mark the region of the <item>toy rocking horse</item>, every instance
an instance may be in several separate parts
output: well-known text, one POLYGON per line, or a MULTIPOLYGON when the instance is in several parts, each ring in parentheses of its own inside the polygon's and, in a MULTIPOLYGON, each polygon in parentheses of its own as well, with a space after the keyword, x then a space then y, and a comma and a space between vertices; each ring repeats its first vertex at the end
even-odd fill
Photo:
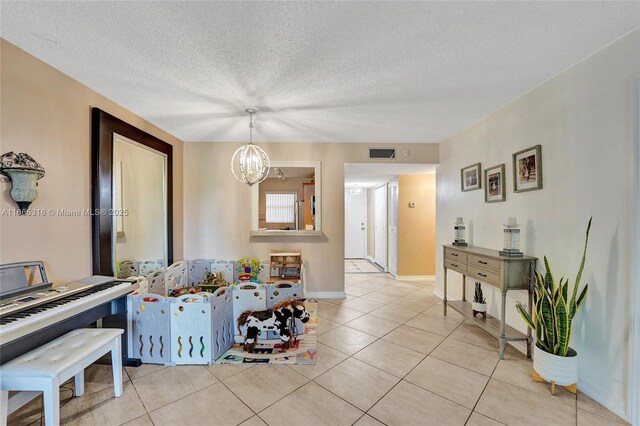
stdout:
POLYGON ((250 353, 254 348, 256 344, 258 336, 263 332, 273 331, 278 333, 280 339, 283 344, 282 350, 285 351, 291 347, 294 338, 292 330, 295 326, 295 318, 299 319, 304 323, 309 322, 310 314, 306 312, 304 302, 307 299, 285 299, 271 308, 263 311, 253 311, 249 310, 245 311, 238 317, 237 321, 238 331, 242 336, 241 327, 247 324, 247 334, 244 341, 243 350, 250 353))

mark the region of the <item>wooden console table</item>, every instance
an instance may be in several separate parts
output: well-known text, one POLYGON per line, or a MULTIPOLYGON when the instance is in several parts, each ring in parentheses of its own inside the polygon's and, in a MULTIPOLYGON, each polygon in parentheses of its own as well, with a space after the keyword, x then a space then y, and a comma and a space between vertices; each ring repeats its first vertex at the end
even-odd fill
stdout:
POLYGON ((501 256, 498 251, 481 247, 444 245, 443 250, 444 284, 444 316, 449 306, 490 334, 498 338, 500 342, 500 358, 503 358, 508 341, 527 341, 527 356, 531 358, 531 347, 532 343, 531 330, 527 329, 526 335, 515 329, 506 325, 506 296, 508 290, 528 290, 528 303, 527 307, 530 314, 532 307, 532 293, 530 280, 534 279, 534 274, 537 258, 528 256, 516 257, 501 256), (488 315, 485 319, 474 317, 472 313, 472 305, 466 301, 466 276, 499 289, 502 293, 500 319, 494 318, 488 315), (462 301, 447 301, 447 269, 461 273, 463 278, 462 301))

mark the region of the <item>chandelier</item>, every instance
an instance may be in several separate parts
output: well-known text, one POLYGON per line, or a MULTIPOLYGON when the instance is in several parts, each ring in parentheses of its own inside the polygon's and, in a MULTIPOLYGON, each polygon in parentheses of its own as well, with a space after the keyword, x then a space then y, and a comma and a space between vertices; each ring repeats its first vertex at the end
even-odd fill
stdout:
POLYGON ((236 150, 231 161, 231 170, 234 176, 237 180, 250 186, 263 181, 269 175, 270 161, 266 152, 252 142, 253 125, 252 116, 258 111, 255 109, 246 109, 245 112, 249 113, 250 142, 236 150))

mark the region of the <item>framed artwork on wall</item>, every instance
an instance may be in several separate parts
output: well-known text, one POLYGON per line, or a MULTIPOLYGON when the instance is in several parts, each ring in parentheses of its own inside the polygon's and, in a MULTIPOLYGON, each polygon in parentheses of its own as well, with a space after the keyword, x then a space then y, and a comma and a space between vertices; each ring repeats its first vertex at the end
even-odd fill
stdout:
POLYGON ((481 188, 481 163, 477 163, 461 169, 461 190, 464 192, 469 191, 476 190, 481 188))
POLYGON ((522 192, 542 189, 542 173, 541 150, 541 145, 535 145, 535 146, 519 151, 513 154, 513 162, 514 192, 522 192))
POLYGON ((500 202, 505 201, 506 197, 505 184, 505 163, 498 165, 484 170, 485 192, 485 202, 487 203, 500 202))

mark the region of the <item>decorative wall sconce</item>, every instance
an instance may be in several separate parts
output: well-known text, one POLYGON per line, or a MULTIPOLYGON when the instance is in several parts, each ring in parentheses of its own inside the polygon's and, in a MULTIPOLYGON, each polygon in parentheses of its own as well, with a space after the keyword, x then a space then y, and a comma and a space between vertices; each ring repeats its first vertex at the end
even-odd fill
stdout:
POLYGON ((465 230, 466 228, 463 222, 463 217, 457 217, 454 226, 455 238, 453 244, 455 246, 466 246, 468 245, 465 239, 465 230))
POLYGON ((44 168, 26 153, 19 153, 9 152, 0 156, 0 172, 4 177, 1 178, 3 182, 12 182, 12 188, 10 194, 12 198, 17 204, 19 208, 18 213, 22 215, 26 213, 30 205, 37 197, 38 193, 37 188, 37 180, 41 179, 45 174, 44 168))
POLYGON ((509 217, 505 226, 504 233, 504 249, 499 252, 500 255, 512 257, 522 257, 523 253, 519 251, 520 233, 520 229, 518 228, 517 221, 515 217, 509 217))

